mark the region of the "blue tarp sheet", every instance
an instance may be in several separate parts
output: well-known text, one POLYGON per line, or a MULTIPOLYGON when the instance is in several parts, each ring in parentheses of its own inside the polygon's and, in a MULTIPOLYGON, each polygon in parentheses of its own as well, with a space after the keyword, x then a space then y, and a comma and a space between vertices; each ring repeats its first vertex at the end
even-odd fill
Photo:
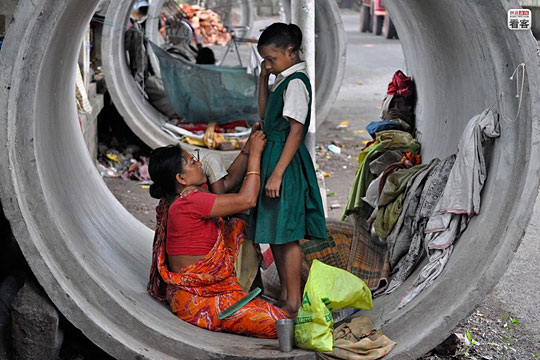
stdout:
POLYGON ((154 52, 159 60, 162 78, 166 94, 176 113, 182 116, 183 121, 198 122, 214 122, 221 124, 237 120, 247 120, 250 124, 259 120, 257 105, 257 86, 255 77, 246 73, 246 68, 240 67, 227 67, 212 65, 199 65, 172 56, 155 44, 150 43, 154 52))

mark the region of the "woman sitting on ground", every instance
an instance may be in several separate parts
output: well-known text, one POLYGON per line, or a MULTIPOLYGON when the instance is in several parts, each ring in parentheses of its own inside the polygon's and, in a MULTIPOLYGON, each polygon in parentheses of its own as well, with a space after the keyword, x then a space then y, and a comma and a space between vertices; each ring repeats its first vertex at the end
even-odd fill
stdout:
POLYGON ((207 192, 204 186, 206 179, 200 162, 178 145, 159 148, 153 151, 150 158, 149 171, 154 184, 150 188, 151 196, 161 199, 157 211, 157 222, 153 249, 152 264, 148 291, 152 296, 169 303, 172 311, 181 319, 198 326, 215 331, 224 331, 264 338, 276 338, 275 321, 289 316, 284 311, 260 299, 253 300, 225 319, 219 321, 217 314, 247 295, 238 282, 234 270, 234 263, 239 246, 245 238, 246 223, 235 217, 225 223, 222 218, 247 210, 255 206, 260 186, 260 164, 261 154, 266 142, 264 135, 260 130, 252 135, 249 145, 249 155, 246 176, 239 193, 218 195, 207 192))

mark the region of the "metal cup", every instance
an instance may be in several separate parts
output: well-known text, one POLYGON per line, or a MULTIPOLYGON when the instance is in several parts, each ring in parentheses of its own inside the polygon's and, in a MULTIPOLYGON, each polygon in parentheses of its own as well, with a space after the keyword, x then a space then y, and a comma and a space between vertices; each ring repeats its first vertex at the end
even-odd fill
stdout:
POLYGON ((283 352, 288 352, 292 351, 294 343, 294 319, 280 319, 275 322, 279 343, 280 350, 283 352))

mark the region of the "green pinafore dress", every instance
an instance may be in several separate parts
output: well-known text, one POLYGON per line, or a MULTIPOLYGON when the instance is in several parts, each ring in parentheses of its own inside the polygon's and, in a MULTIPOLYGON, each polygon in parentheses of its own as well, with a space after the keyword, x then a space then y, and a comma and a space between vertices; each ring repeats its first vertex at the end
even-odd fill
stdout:
POLYGON ((295 72, 284 80, 269 96, 265 116, 264 130, 267 140, 267 144, 262 155, 261 166, 261 187, 256 208, 251 210, 248 237, 257 243, 276 244, 283 244, 303 239, 316 240, 326 239, 326 226, 322 201, 312 160, 310 155, 304 143, 310 120, 309 111, 304 126, 304 138, 297 151, 283 175, 279 198, 268 198, 265 193, 265 186, 279 160, 290 131, 290 124, 282 115, 284 105, 283 94, 291 80, 299 79, 305 84, 310 96, 310 109, 312 94, 311 87, 308 76, 301 72, 295 72))

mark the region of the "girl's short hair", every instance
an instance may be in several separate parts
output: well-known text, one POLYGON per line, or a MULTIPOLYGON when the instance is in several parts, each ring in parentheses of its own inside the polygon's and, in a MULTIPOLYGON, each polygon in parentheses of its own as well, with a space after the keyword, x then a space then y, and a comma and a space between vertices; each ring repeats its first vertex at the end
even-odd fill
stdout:
POLYGON ((148 169, 150 177, 153 182, 149 189, 150 194, 153 198, 160 199, 167 195, 172 195, 176 194, 176 175, 182 172, 182 150, 181 145, 177 144, 164 147, 157 148, 151 152, 148 169))
POLYGON ((258 42, 258 47, 272 44, 281 49, 285 49, 292 46, 294 52, 301 50, 302 38, 302 31, 297 25, 293 24, 277 23, 272 24, 265 29, 260 36, 258 42))

